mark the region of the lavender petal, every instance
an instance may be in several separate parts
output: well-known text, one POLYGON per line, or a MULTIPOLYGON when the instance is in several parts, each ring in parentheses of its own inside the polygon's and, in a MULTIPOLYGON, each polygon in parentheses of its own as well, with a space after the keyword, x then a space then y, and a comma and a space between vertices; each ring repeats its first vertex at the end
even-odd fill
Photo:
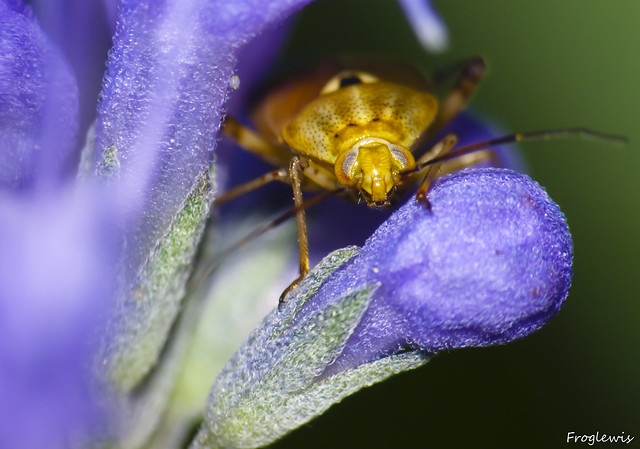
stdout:
POLYGON ((36 188, 48 188, 56 185, 68 178, 75 161, 76 137, 78 123, 78 92, 74 76, 61 54, 39 27, 31 10, 20 2, 3 0, 0 3, 0 149, 0 188, 20 191, 36 188))

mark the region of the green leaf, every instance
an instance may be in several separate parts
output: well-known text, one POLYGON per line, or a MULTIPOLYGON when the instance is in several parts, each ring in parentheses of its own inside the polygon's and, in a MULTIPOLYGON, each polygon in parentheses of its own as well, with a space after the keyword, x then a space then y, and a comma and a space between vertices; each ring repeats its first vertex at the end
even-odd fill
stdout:
POLYGON ((325 378, 320 376, 328 365, 337 357, 365 312, 377 285, 371 285, 349 292, 323 309, 300 320, 296 319, 296 313, 305 302, 313 300, 313 295, 334 271, 359 251, 353 247, 332 253, 310 274, 281 310, 276 310, 263 321, 223 370, 211 390, 204 424, 191 447, 196 449, 259 447, 270 443, 319 414, 348 395, 398 372, 419 366, 426 361, 425 356, 416 352, 389 356, 349 371, 325 378))
MULTIPOLYGON (((202 421, 208 394, 216 378, 231 357, 263 319, 277 304, 277 295, 295 275, 292 260, 296 235, 295 222, 288 222, 234 252, 215 271, 211 279, 188 294, 180 322, 175 334, 179 339, 182 334, 188 334, 186 344, 179 350, 183 356, 179 375, 166 410, 152 440, 146 447, 161 448, 171 448, 180 447, 195 426, 202 421)), ((215 236, 224 235, 224 242, 238 241, 266 219, 261 215, 244 214, 225 232, 218 229, 215 236)), ((216 263, 215 250, 210 248, 211 257, 208 262, 216 263)), ((220 238, 209 240, 209 245, 215 247, 220 238)), ((207 257, 200 261, 207 264, 207 257)))
MULTIPOLYGON (((179 310, 185 291, 186 282, 191 270, 193 259, 205 225, 211 203, 211 182, 209 172, 207 171, 200 175, 191 193, 167 230, 166 234, 158 242, 149 255, 137 280, 137 284, 127 297, 122 299, 112 326, 109 340, 102 359, 105 375, 112 387, 125 394, 130 392, 150 371, 156 362, 179 310)), ((113 166, 105 161, 103 165, 113 166)))

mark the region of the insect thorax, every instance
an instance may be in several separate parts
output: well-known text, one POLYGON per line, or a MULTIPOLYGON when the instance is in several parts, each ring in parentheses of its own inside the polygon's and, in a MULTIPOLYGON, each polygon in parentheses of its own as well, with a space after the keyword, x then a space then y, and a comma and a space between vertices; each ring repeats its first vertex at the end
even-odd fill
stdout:
POLYGON ((437 101, 430 94, 397 84, 385 82, 352 85, 319 97, 310 103, 284 127, 283 136, 288 145, 296 152, 314 160, 334 166, 337 179, 341 183, 363 191, 368 200, 376 203, 385 201, 387 194, 398 182, 398 171, 413 166, 414 158, 408 150, 433 120, 437 112, 437 101))

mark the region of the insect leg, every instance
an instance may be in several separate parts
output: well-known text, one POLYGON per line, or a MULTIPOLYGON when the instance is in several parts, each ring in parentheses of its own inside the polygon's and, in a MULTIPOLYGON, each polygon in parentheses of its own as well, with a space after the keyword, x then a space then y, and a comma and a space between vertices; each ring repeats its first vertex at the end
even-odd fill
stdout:
POLYGON ((222 126, 223 133, 235 141, 239 146, 257 156, 263 160, 275 166, 281 166, 286 164, 290 157, 290 152, 273 144, 256 132, 242 124, 232 117, 227 116, 222 126))
MULTIPOLYGON (((445 156, 456 144, 458 140, 457 136, 455 134, 449 133, 421 158, 418 162, 420 164, 431 159, 445 156)), ((431 184, 437 176, 443 162, 428 165, 426 173, 417 191, 416 199, 426 205, 430 208, 430 205, 426 197, 426 195, 431 184)))
POLYGON ((299 257, 299 264, 300 274, 285 290, 280 297, 279 303, 282 304, 287 293, 296 287, 299 283, 309 271, 308 241, 307 236, 305 210, 303 206, 303 201, 300 176, 302 172, 301 160, 298 156, 294 156, 291 160, 289 168, 289 176, 291 183, 294 196, 294 203, 296 211, 296 218, 298 233, 299 257))
POLYGON ((454 87, 445 97, 441 103, 440 110, 434 122, 429 129, 429 137, 433 137, 438 132, 465 109, 475 92, 478 85, 486 73, 486 65, 484 59, 480 56, 476 56, 462 63, 462 69, 454 87))
POLYGON ((252 180, 231 188, 214 200, 214 205, 218 205, 223 204, 243 195, 259 188, 273 181, 279 181, 287 183, 289 182, 288 176, 288 172, 285 168, 281 168, 269 172, 252 180))
POLYGON ((447 72, 459 72, 458 80, 451 91, 446 95, 441 104, 437 115, 433 122, 414 143, 411 151, 415 154, 428 142, 432 140, 443 128, 463 111, 467 106, 486 71, 486 65, 484 60, 480 55, 472 58, 455 65, 455 66, 447 72))
MULTIPOLYGON (((198 289, 208 279, 226 258, 238 249, 249 242, 281 224, 297 214, 299 208, 293 207, 268 222, 263 224, 255 229, 243 238, 225 249, 216 255, 214 259, 205 264, 200 265, 198 270, 192 276, 189 281, 190 285, 189 289, 198 289)), ((346 192, 344 188, 339 188, 332 190, 326 191, 307 200, 301 205, 300 209, 308 209, 335 195, 346 192)))

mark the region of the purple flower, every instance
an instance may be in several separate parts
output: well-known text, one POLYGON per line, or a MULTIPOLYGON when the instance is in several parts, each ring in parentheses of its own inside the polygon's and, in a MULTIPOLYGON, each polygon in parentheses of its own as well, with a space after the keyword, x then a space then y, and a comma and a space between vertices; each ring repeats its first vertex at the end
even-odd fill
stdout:
POLYGON ((0 447, 15 448, 65 448, 73 437, 79 441, 88 437, 103 416, 97 401, 98 397, 88 371, 94 357, 94 344, 100 330, 104 328, 104 316, 112 302, 115 274, 112 268, 117 256, 114 250, 109 218, 95 200, 104 196, 97 193, 93 195, 63 190, 53 194, 14 198, 0 192, 0 389, 0 447))
POLYGON ((571 237, 563 215, 543 190, 526 176, 500 169, 469 169, 438 179, 429 193, 433 213, 426 213, 424 206, 412 200, 382 225, 366 243, 358 256, 336 272, 300 314, 305 315, 321 308, 334 297, 367 285, 378 285, 369 307, 338 357, 327 368, 323 375, 343 371, 399 351, 413 349, 434 353, 444 349, 505 343, 524 336, 541 327, 559 310, 568 293, 571 280, 572 248, 571 237))
MULTIPOLYGON (((196 397, 197 411, 185 413, 182 384, 190 353, 198 343, 195 327, 210 325, 200 314, 205 302, 188 282, 216 185, 210 170, 218 131, 241 49, 262 33, 272 29, 311 0, 241 0, 230 2, 203 0, 122 0, 115 21, 114 2, 35 1, 33 10, 18 0, 0 0, 0 447, 66 447, 95 439, 100 428, 120 447, 141 447, 166 430, 178 439, 202 416, 206 393, 196 397), (113 37, 104 78, 101 71, 112 31, 113 37), (103 403, 117 404, 113 410, 100 409, 103 403)), ((363 386, 418 365, 440 349, 505 342, 536 330, 558 309, 569 286, 571 254, 569 235, 558 208, 529 179, 506 171, 463 172, 437 182, 430 194, 434 213, 410 202, 381 227, 361 250, 351 247, 327 257, 294 294, 283 310, 269 315, 218 377, 206 406, 207 420, 194 446, 205 447, 266 444, 363 386)), ((441 22, 423 2, 402 1, 425 46, 441 47, 447 39, 441 22)), ((217 372, 205 374, 207 389, 217 372)))
POLYGON ((0 188, 11 191, 36 188, 36 184, 57 184, 63 179, 68 165, 73 158, 77 128, 78 100, 77 86, 73 75, 59 52, 39 28, 30 9, 22 6, 20 2, 10 2, 2 1, 0 7, 2 25, 0 32, 0 56, 2 60, 0 67, 0 125, 2 129, 0 136, 0 188))
POLYGON ((447 31, 445 26, 434 9, 429 2, 420 0, 399 0, 400 5, 403 7, 406 16, 413 29, 416 36, 422 45, 426 48, 435 51, 442 51, 446 49, 448 45, 448 40, 447 31))
POLYGON ((75 173, 69 168, 74 165, 78 116, 78 92, 73 74, 60 53, 40 29, 31 10, 18 1, 1 1, 0 6, 0 446, 14 448, 67 447, 71 438, 81 442, 98 420, 100 413, 88 370, 94 356, 92 344, 104 323, 103 317, 111 302, 115 279, 112 267, 118 255, 114 251, 107 196, 87 184, 83 190, 74 191, 68 185, 75 173))
POLYGON ((572 247, 567 225, 558 207, 536 183, 526 176, 506 169, 468 169, 439 179, 428 194, 432 212, 412 198, 372 235, 362 249, 352 247, 334 252, 319 264, 286 301, 283 307, 269 315, 232 358, 215 381, 208 404, 206 418, 195 447, 247 447, 266 444, 308 420, 351 393, 401 371, 421 366, 434 354, 443 349, 504 343, 525 336, 545 324, 559 309, 567 295, 571 278, 572 247))

